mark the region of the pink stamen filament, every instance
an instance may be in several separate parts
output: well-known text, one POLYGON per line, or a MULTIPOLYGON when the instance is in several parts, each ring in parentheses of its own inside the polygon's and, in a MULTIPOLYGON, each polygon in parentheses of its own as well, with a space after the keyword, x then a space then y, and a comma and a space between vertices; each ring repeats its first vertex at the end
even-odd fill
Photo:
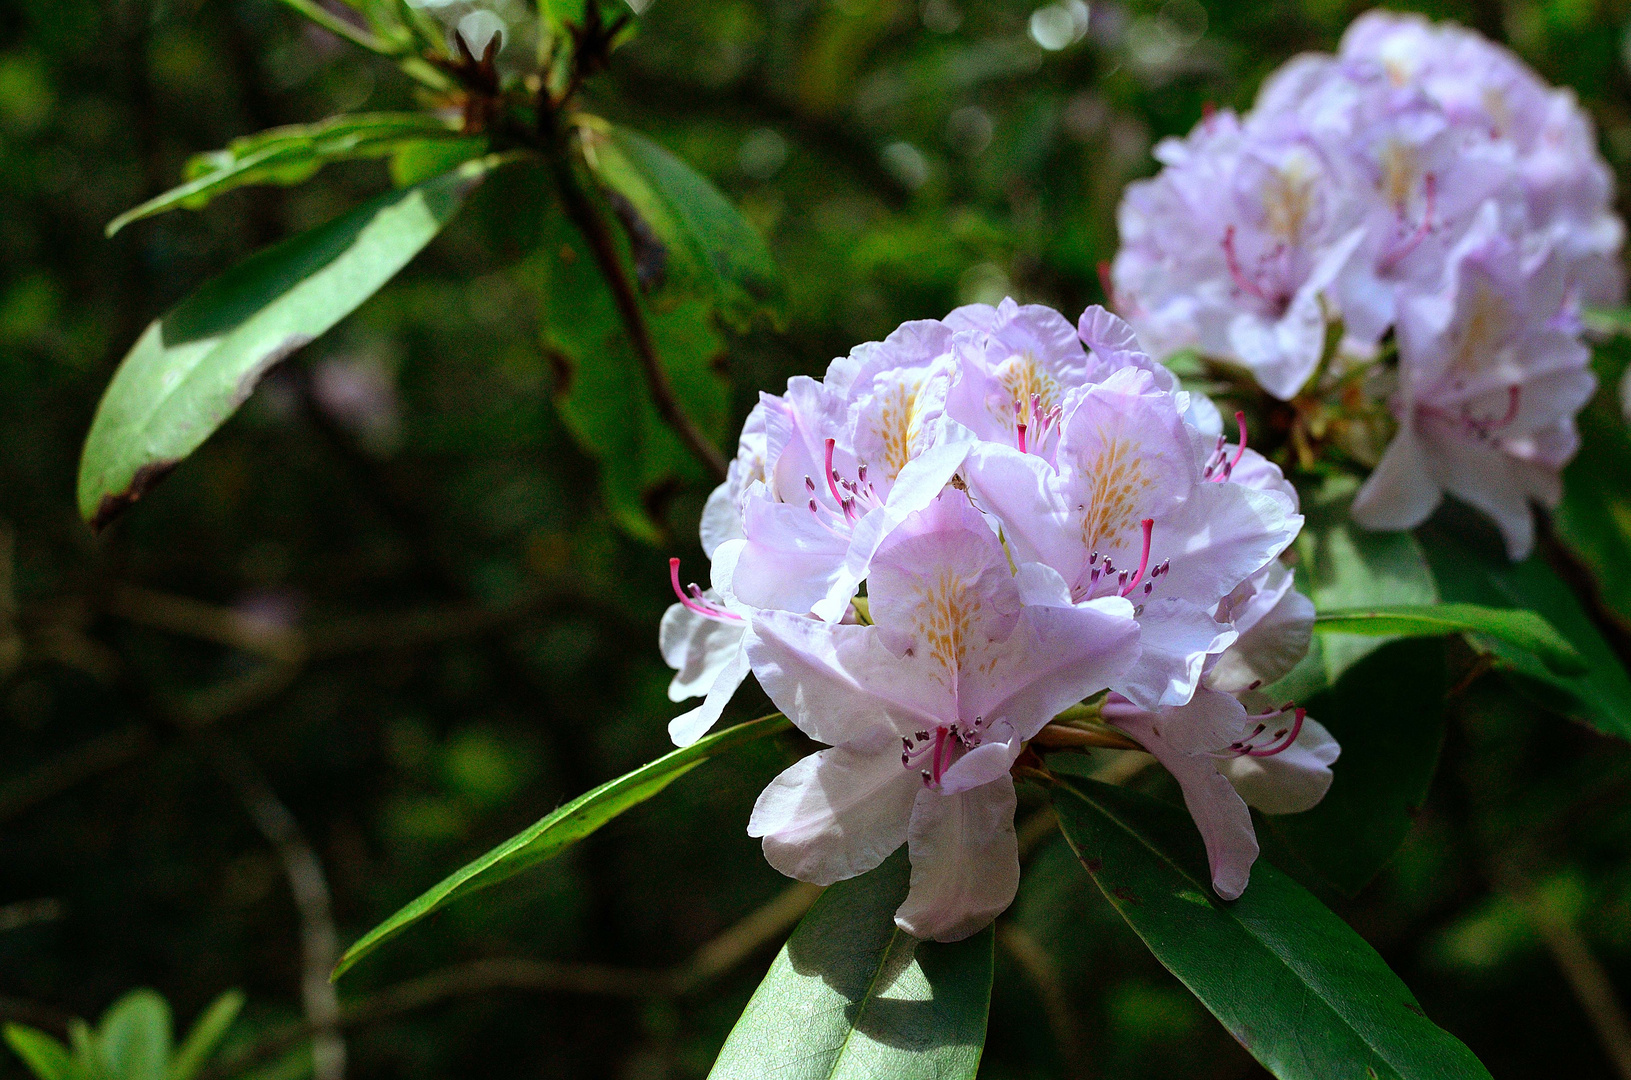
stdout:
POLYGON ((1235 244, 1235 225, 1229 225, 1226 230, 1222 243, 1230 276, 1237 286, 1243 291, 1267 303, 1276 303, 1275 299, 1265 292, 1260 285, 1247 277, 1239 261, 1235 244))
POLYGON ((1424 179, 1424 211, 1422 221, 1412 233, 1398 248, 1384 259, 1380 267, 1383 273, 1389 273, 1418 247, 1432 231, 1432 223, 1436 194, 1436 177, 1432 174, 1427 174, 1424 179))
POLYGON ((1497 430, 1508 426, 1515 421, 1518 414, 1522 388, 1518 385, 1514 385, 1508 388, 1509 399, 1507 412, 1502 418, 1489 426, 1491 430, 1497 430))
POLYGON ((680 559, 675 557, 670 559, 670 571, 671 585, 680 603, 688 609, 707 618, 724 621, 744 621, 741 616, 718 607, 703 597, 700 587, 693 583, 690 587, 691 591, 690 595, 680 586, 679 575, 680 559))
POLYGON ((933 756, 931 766, 932 784, 939 784, 943 771, 942 754, 946 744, 947 727, 941 726, 936 728, 934 736, 933 756))
POLYGON ((828 437, 825 441, 825 454, 824 469, 826 481, 831 496, 842 510, 845 506, 846 499, 840 492, 834 471, 833 462, 835 447, 835 440, 828 437))
POLYGON ((1307 713, 1304 708, 1299 707, 1294 710, 1294 723, 1281 741, 1267 748, 1259 749, 1249 749, 1245 751, 1246 756, 1261 757, 1275 756, 1290 748, 1295 742, 1300 733, 1307 713))
MULTIPOLYGON (((1136 571, 1120 590, 1120 595, 1125 597, 1135 589, 1142 579, 1149 562, 1153 524, 1153 519, 1143 519, 1141 523, 1142 533, 1142 550, 1140 562, 1136 571)), ((1125 570, 1121 574, 1125 576, 1125 570)))

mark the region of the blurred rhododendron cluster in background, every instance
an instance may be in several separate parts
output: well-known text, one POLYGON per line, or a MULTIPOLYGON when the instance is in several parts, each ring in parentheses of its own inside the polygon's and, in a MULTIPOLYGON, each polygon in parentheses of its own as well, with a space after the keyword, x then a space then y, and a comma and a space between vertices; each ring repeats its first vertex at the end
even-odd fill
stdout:
POLYGON ((1119 214, 1123 242, 1112 271, 1116 302, 1159 358, 1184 350, 1246 370, 1272 397, 1292 402, 1319 437, 1330 433, 1349 456, 1375 469, 1353 506, 1359 523, 1375 529, 1406 529, 1425 521, 1447 491, 1493 518, 1513 559, 1526 556, 1534 543, 1530 502, 1554 507, 1561 497, 1559 473, 1578 447, 1574 416, 1594 392, 1588 350, 1581 344, 1583 307, 1620 302, 1623 225, 1612 209, 1613 178, 1597 150, 1593 127, 1570 91, 1550 88, 1514 55, 1469 30, 1411 15, 1371 12, 1350 25, 1337 54, 1295 57, 1265 83, 1248 115, 1216 111, 1183 140, 1169 139, 1156 150, 1164 171, 1129 188, 1119 214))
POLYGON ((1337 745, 1302 709, 1261 694, 1307 652, 1314 612, 1278 559, 1302 526, 1296 493, 1277 468, 1248 446, 1244 419, 1233 442, 1209 399, 1187 391, 1139 348, 1130 327, 1101 308, 1089 308, 1076 328, 1052 309, 1006 301, 910 324, 833 362, 822 381, 796 376, 783 396, 764 395, 746 424, 728 479, 711 497, 701 531, 712 562, 712 588, 681 588, 661 627, 664 655, 677 670, 670 696, 706 698, 670 728, 683 746, 710 728, 750 668, 772 699, 805 733, 831 747, 788 768, 759 798, 749 827, 776 868, 822 885, 864 873, 906 842, 913 866, 911 892, 896 921, 915 936, 955 941, 984 927, 1013 900, 1019 874, 1011 770, 1029 741, 1060 712, 1091 697, 1100 724, 1129 734, 1171 768, 1205 837, 1219 895, 1240 896, 1257 853, 1247 802, 1274 813, 1307 809, 1325 794, 1337 745))

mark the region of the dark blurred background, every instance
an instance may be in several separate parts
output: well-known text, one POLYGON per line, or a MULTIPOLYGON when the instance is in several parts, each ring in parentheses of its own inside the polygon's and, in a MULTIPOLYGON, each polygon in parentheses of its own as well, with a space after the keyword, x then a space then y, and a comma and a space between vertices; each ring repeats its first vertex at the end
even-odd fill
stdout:
MULTIPOLYGON (((322 866, 342 947, 460 864, 581 792, 665 751, 668 673, 655 649, 670 553, 703 573, 695 529, 707 485, 680 475, 640 492, 659 542, 636 540, 599 495, 597 464, 568 436, 553 401, 563 375, 541 342, 551 307, 516 269, 553 236, 547 194, 502 173, 396 282, 266 380, 241 414, 105 535, 93 537, 73 509, 78 448, 112 369, 147 321, 248 252, 339 213, 389 184, 380 163, 336 165, 300 189, 252 188, 103 237, 105 221, 178 181, 186 158, 258 129, 349 111, 413 107, 405 78, 268 0, 5 0, 0 5, 0 816, 0 1016, 56 1031, 140 985, 159 989, 185 1021, 231 986, 250 998, 218 1075, 305 1076, 311 1057, 284 1037, 302 1021, 302 923, 280 853, 250 811, 285 806, 322 866)), ((1299 50, 1330 49, 1361 6, 1337 0, 1141 0, 1045 4, 1015 0, 656 0, 585 104, 656 138, 712 178, 768 237, 786 278, 786 325, 719 337, 732 395, 729 423, 710 433, 726 446, 756 395, 908 320, 1010 295, 1076 312, 1102 297, 1095 268, 1115 251, 1114 210, 1125 182, 1153 171, 1152 143, 1190 128, 1208 104, 1246 106, 1263 75, 1299 50)), ((749 932, 746 956, 684 994, 658 977, 752 913, 797 901, 743 831, 755 793, 803 748, 772 740, 705 765, 564 857, 414 928, 341 984, 352 1077, 701 1077, 781 939, 749 932), (524 961, 508 987, 482 960, 524 961)), ((1461 689, 1434 791, 1403 850, 1357 901, 1333 901, 1414 988, 1430 1015, 1467 1042, 1498 1077, 1619 1076, 1561 966, 1581 947, 1631 993, 1631 804, 1625 747, 1517 704, 1495 678, 1461 689), (1516 892, 1505 875, 1517 850, 1528 875, 1516 892)), ((1004 923, 984 1077, 1241 1077, 1266 1075, 1130 934, 1057 838, 1038 828, 1019 899, 1004 923)), ((1585 102, 1622 182, 1631 159, 1627 0, 1480 0, 1421 7, 1502 40, 1585 102)), ((732 707, 738 719, 768 710, 755 689, 732 707)), ((25 1075, 0 1052, 0 1078, 25 1075)))

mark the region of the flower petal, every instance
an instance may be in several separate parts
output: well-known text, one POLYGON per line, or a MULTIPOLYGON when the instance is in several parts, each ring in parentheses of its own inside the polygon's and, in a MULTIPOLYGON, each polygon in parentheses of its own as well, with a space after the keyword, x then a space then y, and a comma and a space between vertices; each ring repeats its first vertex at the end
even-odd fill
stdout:
POLYGON ((894 916, 897 926, 918 938, 950 942, 964 939, 984 928, 1011 903, 1017 892, 1020 874, 1017 839, 1013 818, 1017 802, 1012 780, 1005 775, 994 782, 952 795, 928 789, 919 790, 911 815, 908 841, 912 867, 909 895, 894 916))
POLYGON ((1161 736, 1168 719, 1158 723, 1148 714, 1116 721, 1118 725, 1145 746, 1178 781, 1187 806, 1203 838, 1208 856, 1214 890, 1224 900, 1238 899, 1249 882, 1250 869, 1259 851, 1248 806, 1208 754, 1181 752, 1161 736))
POLYGON ((1221 656, 1206 676, 1206 684, 1214 689, 1233 692, 1271 684, 1290 672, 1307 653, 1311 644, 1315 609, 1311 600, 1294 589, 1292 572, 1280 562, 1273 562, 1258 575, 1256 592, 1240 609, 1233 612, 1233 622, 1240 636, 1221 656))
POLYGON ((1249 805, 1265 813, 1278 814, 1298 813, 1312 808, 1324 797, 1334 779, 1331 767, 1340 754, 1340 747, 1329 731, 1311 718, 1305 718, 1301 732, 1291 747, 1272 757, 1241 756, 1220 765, 1220 770, 1249 805))
POLYGON ((1412 528, 1426 520, 1442 501, 1443 495, 1426 460, 1421 442, 1413 431, 1403 428, 1391 442, 1377 466, 1361 487, 1352 505, 1351 513, 1355 521, 1366 529, 1377 531, 1398 531, 1412 528))
POLYGON ((668 734, 676 746, 684 747, 693 744, 714 726, 750 670, 745 643, 745 630, 743 637, 738 637, 738 646, 718 672, 702 704, 671 721, 668 726, 668 734))
POLYGON ((678 701, 707 694, 720 673, 740 650, 742 637, 748 627, 745 621, 733 622, 705 617, 676 602, 668 608, 661 621, 659 631, 659 648, 666 663, 677 671, 668 689, 669 700, 678 701))
POLYGON ((1110 683, 1111 688, 1142 707, 1153 710, 1187 703, 1195 692, 1208 659, 1226 650, 1236 639, 1236 631, 1214 618, 1211 611, 1185 599, 1169 598, 1147 602, 1138 620, 1140 631, 1140 655, 1131 668, 1110 683))
POLYGON ((754 615, 753 632, 746 640, 746 653, 756 676, 774 703, 805 733, 822 742, 836 745, 875 735, 882 728, 896 738, 957 719, 945 689, 934 680, 935 671, 927 657, 896 657, 879 641, 877 627, 827 623, 784 612, 765 612, 754 615))
POLYGON ((905 841, 915 797, 924 789, 917 774, 900 767, 898 744, 890 735, 885 742, 829 748, 799 760, 770 783, 756 801, 748 827, 748 835, 761 838, 766 859, 779 871, 797 879, 823 885, 853 877, 876 867, 905 841))

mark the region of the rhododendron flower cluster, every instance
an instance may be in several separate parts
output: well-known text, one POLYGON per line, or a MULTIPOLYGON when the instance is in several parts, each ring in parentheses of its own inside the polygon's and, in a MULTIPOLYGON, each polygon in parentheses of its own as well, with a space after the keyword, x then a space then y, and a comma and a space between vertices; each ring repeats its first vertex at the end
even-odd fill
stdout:
POLYGON ((787 769, 759 797, 748 826, 776 868, 823 885, 867 872, 904 843, 912 861, 911 891, 895 919, 916 937, 955 941, 984 927, 1014 899, 1019 872, 1012 770, 1029 741, 1062 711, 1087 700, 1173 771, 1205 836, 1219 895, 1239 896, 1256 853, 1247 802, 1274 813, 1309 807, 1329 785, 1336 744, 1298 708, 1262 696, 1307 651, 1313 612, 1278 559, 1302 525, 1295 494, 1277 468, 1249 447, 1243 419, 1232 441, 1210 401, 1185 391, 1140 349, 1128 325, 1095 307, 1075 327, 1050 308, 1005 303, 959 308, 944 319, 914 322, 833 362, 823 379, 792 378, 784 395, 762 395, 746 425, 727 479, 709 500, 701 527, 712 587, 682 586, 677 559, 670 565, 679 602, 664 617, 660 645, 675 674, 671 697, 705 699, 669 727, 681 746, 702 737, 750 671, 779 708, 824 749, 787 769))
POLYGON ((1550 88, 1514 55, 1468 30, 1411 15, 1371 12, 1352 23, 1336 55, 1306 55, 1290 61, 1266 82, 1248 115, 1220 111, 1204 119, 1187 138, 1160 144, 1161 175, 1130 187, 1119 214, 1123 246, 1112 268, 1115 299, 1157 357, 1188 348, 1247 369, 1270 395, 1287 401, 1375 363, 1367 389, 1383 398, 1398 430, 1353 512, 1361 524, 1380 529, 1410 528, 1428 517, 1447 491, 1493 517, 1514 559, 1527 555, 1533 540, 1530 503, 1557 504, 1559 471, 1577 449, 1573 417, 1594 389, 1579 318, 1582 305, 1616 303, 1624 293, 1618 263, 1624 225, 1612 211, 1613 177, 1595 147, 1593 127, 1569 91, 1550 88))

